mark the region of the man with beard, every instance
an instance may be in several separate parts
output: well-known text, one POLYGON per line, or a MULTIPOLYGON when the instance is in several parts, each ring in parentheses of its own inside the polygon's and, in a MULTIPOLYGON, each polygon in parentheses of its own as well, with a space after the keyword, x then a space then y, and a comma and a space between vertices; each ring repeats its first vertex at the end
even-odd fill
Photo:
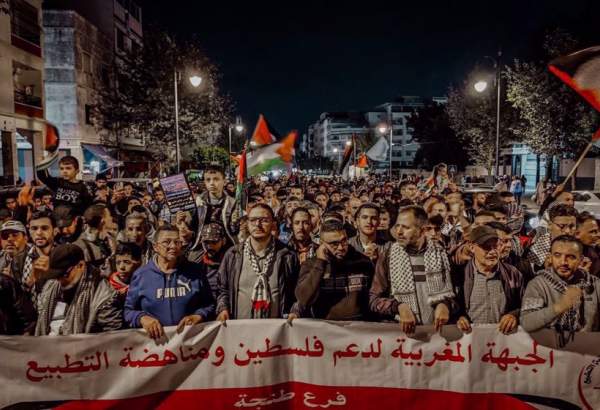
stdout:
POLYGON ((83 251, 80 247, 72 244, 63 244, 55 247, 50 254, 49 267, 41 279, 45 282, 38 298, 38 319, 35 330, 35 336, 48 335, 68 335, 86 333, 96 333, 121 329, 123 324, 122 311, 119 306, 116 292, 105 279, 100 276, 98 270, 85 263, 83 251))
POLYGON ((293 211, 291 218, 293 234, 288 246, 295 250, 298 256, 301 265, 314 256, 317 247, 311 238, 311 233, 313 232, 313 228, 311 216, 307 208, 299 207, 293 211))
POLYGON ((83 229, 83 220, 81 216, 77 215, 76 211, 71 206, 65 205, 59 205, 54 208, 53 214, 56 224, 58 230, 58 234, 55 239, 56 243, 59 244, 74 243, 80 236, 83 229))
POLYGON ((198 261, 206 265, 207 277, 215 302, 218 295, 218 271, 226 250, 227 250, 226 245, 225 233, 221 225, 215 223, 211 223, 204 226, 201 235, 201 240, 203 252, 198 261))
POLYGON ((34 246, 28 251, 23 265, 22 276, 17 279, 27 291, 32 291, 34 285, 42 276, 49 267, 49 257, 51 252, 55 245, 54 239, 58 231, 56 225, 52 212, 46 211, 35 211, 32 215, 29 225, 29 233, 34 246))
MULTIPOLYGON (((410 201, 412 204, 416 204, 418 199, 418 194, 419 194, 417 186, 414 182, 408 181, 403 181, 400 185, 400 191, 402 200, 410 201)), ((386 187, 386 200, 387 198, 387 185, 386 187)))
POLYGON ((498 330, 506 335, 517 329, 524 283, 523 277, 517 269, 510 265, 501 263, 499 250, 502 246, 499 242, 499 238, 494 228, 487 226, 473 228, 469 235, 469 244, 472 257, 471 261, 465 265, 462 275, 454 281, 456 286, 457 300, 460 307, 457 325, 462 331, 471 332, 471 323, 480 324, 498 324, 498 330))
POLYGON ((584 256, 590 260, 591 264, 589 273, 597 277, 600 277, 600 255, 598 251, 598 245, 600 245, 600 230, 598 222, 594 216, 586 212, 582 212, 579 216, 577 222, 577 231, 575 236, 581 241, 584 246, 584 256))
POLYGON ((448 322, 454 303, 454 295, 450 275, 450 265, 444 248, 435 241, 427 241, 425 227, 428 220, 427 215, 423 208, 416 206, 408 206, 400 209, 393 231, 396 240, 378 260, 370 293, 370 310, 385 319, 395 319, 399 321, 403 332, 409 334, 414 333, 415 326, 433 324, 437 331, 448 322))
POLYGON ((177 326, 177 331, 181 332, 184 327, 213 319, 214 315, 214 300, 206 277, 205 266, 190 262, 182 257, 183 251, 178 229, 171 225, 163 225, 156 230, 154 246, 155 255, 151 261, 136 271, 133 275, 125 303, 124 313, 126 322, 132 327, 137 328, 142 327, 147 332, 148 336, 156 340, 164 336, 164 326, 177 326))
POLYGON ((521 315, 521 324, 526 331, 533 332, 543 328, 553 328, 559 333, 561 345, 577 332, 584 331, 600 331, 599 309, 600 301, 600 280, 581 269, 583 258, 583 245, 574 236, 562 235, 553 239, 550 252, 551 266, 547 268, 532 280, 528 285, 524 293, 521 315))
POLYGON ((466 210, 466 216, 467 220, 471 223, 475 220, 475 216, 480 212, 484 210, 486 204, 487 198, 487 194, 483 192, 477 192, 472 194, 472 203, 471 207, 466 210))
POLYGON ((13 220, 8 220, 1 225, 0 230, 0 241, 2 249, 0 253, 0 274, 4 274, 12 277, 20 281, 25 257, 28 251, 26 228, 21 222, 13 220))
POLYGON ((349 244, 356 250, 362 253, 366 256, 375 264, 379 255, 385 250, 387 242, 377 236, 377 230, 379 223, 380 211, 379 207, 372 203, 364 203, 358 208, 354 219, 358 234, 349 240, 349 244))
MULTIPOLYGON (((81 248, 84 252, 86 262, 97 268, 101 268, 106 262, 108 257, 112 254, 112 250, 116 247, 115 237, 114 235, 117 229, 117 226, 108 207, 101 204, 95 204, 86 209, 83 216, 85 223, 85 227, 79 238, 72 243, 81 248)), ((110 269, 106 274, 111 274, 110 269)))
POLYGON ((499 252, 500 263, 514 266, 514 267, 522 274, 525 286, 535 275, 535 274, 530 263, 519 254, 519 249, 515 249, 515 238, 510 227, 499 222, 491 222, 485 225, 493 228, 498 236, 498 254, 499 252))
POLYGON ((235 200, 224 192, 225 177, 223 170, 217 166, 210 165, 204 171, 203 178, 206 190, 199 198, 197 202, 197 219, 196 239, 191 249, 200 249, 201 243, 201 232, 205 224, 212 223, 217 223, 222 225, 227 235, 227 239, 232 243, 236 243, 237 230, 235 228, 234 206, 235 200))
POLYGON ((328 195, 324 192, 320 192, 315 195, 314 199, 315 201, 324 212, 327 208, 329 203, 329 199, 328 195))
POLYGON ((294 291, 297 282, 299 263, 295 253, 273 237, 273 230, 276 223, 272 209, 267 204, 257 203, 248 213, 248 224, 249 236, 244 242, 234 246, 227 251, 220 266, 218 279, 219 293, 217 304, 218 320, 223 322, 230 319, 286 318, 290 314, 295 303, 294 291))
POLYGON ((295 292, 302 316, 330 320, 364 320, 369 317, 368 300, 368 293, 373 275, 373 266, 369 259, 349 245, 347 236, 343 226, 340 222, 333 220, 322 223, 321 232, 321 243, 317 249, 315 256, 302 265, 298 282, 295 292))
POLYGON ((564 204, 559 204, 551 208, 549 212, 549 218, 550 222, 548 226, 548 231, 538 231, 538 235, 534 238, 533 242, 526 251, 525 255, 532 265, 535 272, 544 270, 547 259, 550 254, 551 241, 562 235, 567 235, 571 236, 575 234, 577 229, 577 221, 578 213, 576 209, 571 206, 564 204))

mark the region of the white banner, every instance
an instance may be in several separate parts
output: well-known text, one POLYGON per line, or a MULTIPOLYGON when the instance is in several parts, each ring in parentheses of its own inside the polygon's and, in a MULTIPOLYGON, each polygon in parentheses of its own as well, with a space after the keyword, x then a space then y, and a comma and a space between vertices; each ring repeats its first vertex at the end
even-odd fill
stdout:
POLYGON ((202 400, 204 408, 329 408, 364 409, 379 406, 397 407, 400 399, 409 408, 428 408, 434 405, 443 405, 445 410, 453 408, 532 408, 600 408, 600 359, 594 356, 558 350, 540 345, 523 331, 506 337, 494 327, 475 327, 472 333, 450 342, 438 334, 417 336, 422 340, 409 338, 394 324, 297 320, 291 326, 282 320, 241 320, 228 322, 226 326, 214 322, 189 328, 177 335, 171 327, 165 339, 157 344, 139 330, 61 337, 1 337, 0 408, 28 404, 76 407, 94 404, 94 408, 110 407, 118 403, 146 408, 181 408, 193 400, 202 400))

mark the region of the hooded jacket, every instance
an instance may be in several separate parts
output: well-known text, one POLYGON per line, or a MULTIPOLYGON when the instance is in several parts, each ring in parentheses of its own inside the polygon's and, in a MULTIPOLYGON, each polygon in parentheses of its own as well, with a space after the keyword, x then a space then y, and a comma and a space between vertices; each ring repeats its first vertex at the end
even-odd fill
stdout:
POLYGON ((204 266, 182 259, 171 274, 162 273, 154 259, 134 272, 126 299, 124 310, 125 321, 132 327, 141 327, 140 318, 146 315, 157 319, 164 326, 170 326, 177 325, 184 316, 195 314, 202 316, 204 321, 213 319, 215 311, 215 303, 206 276, 204 266))

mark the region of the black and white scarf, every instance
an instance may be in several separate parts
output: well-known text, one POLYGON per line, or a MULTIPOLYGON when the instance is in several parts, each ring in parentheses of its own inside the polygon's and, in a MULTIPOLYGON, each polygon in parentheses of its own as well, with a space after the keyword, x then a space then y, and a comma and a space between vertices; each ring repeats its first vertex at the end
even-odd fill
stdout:
MULTIPOLYGON (((412 311, 416 316, 418 323, 423 323, 420 312, 410 257, 403 246, 396 242, 391 246, 389 257, 391 289, 393 297, 399 302, 409 305, 412 311)), ((450 265, 445 251, 443 247, 433 241, 428 241, 424 256, 425 272, 428 291, 427 303, 432 306, 442 301, 454 298, 454 293, 452 287, 450 276, 450 265)))
POLYGON ((528 256, 527 257, 529 262, 536 266, 544 266, 546 259, 550 252, 551 246, 551 240, 549 232, 545 232, 537 236, 532 246, 530 247, 528 256))
POLYGON ((252 309, 251 318, 266 318, 270 317, 271 300, 272 301, 268 275, 274 260, 275 254, 275 245, 273 240, 267 249, 261 269, 258 257, 252 248, 249 237, 244 244, 244 257, 248 259, 251 263, 252 268, 257 277, 256 281, 253 287, 251 298, 252 309))

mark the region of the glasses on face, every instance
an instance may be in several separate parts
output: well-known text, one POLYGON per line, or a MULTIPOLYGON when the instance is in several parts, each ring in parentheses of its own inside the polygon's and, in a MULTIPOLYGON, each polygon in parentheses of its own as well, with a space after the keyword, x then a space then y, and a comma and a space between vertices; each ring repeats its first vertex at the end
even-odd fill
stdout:
POLYGON ((348 243, 348 239, 346 238, 339 241, 335 241, 325 242, 325 244, 333 248, 340 248, 345 247, 348 243))
POLYGON ((172 244, 176 247, 181 247, 182 245, 182 241, 177 239, 167 239, 169 240, 165 240, 158 242, 160 245, 166 248, 167 248, 172 244))
POLYGON ((248 218, 248 223, 254 225, 259 225, 257 224, 264 225, 268 224, 272 222, 272 219, 267 217, 256 217, 252 218, 248 218))

